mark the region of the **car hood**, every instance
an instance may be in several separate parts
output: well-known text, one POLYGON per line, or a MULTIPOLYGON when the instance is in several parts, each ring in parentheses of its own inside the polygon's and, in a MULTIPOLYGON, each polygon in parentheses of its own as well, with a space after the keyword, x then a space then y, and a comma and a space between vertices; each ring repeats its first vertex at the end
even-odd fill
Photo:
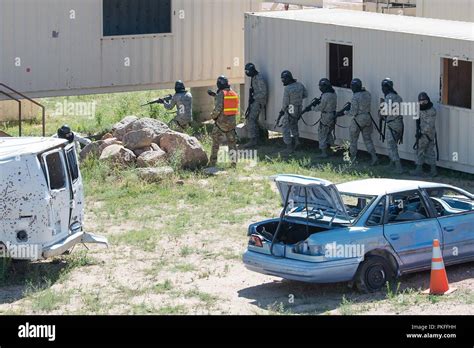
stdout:
POLYGON ((289 187, 291 187, 289 198, 289 201, 293 201, 294 205, 305 205, 307 200, 307 205, 313 207, 316 209, 334 211, 348 217, 343 201, 338 190, 334 184, 327 180, 303 176, 286 174, 273 177, 278 188, 283 204, 285 204, 289 187))

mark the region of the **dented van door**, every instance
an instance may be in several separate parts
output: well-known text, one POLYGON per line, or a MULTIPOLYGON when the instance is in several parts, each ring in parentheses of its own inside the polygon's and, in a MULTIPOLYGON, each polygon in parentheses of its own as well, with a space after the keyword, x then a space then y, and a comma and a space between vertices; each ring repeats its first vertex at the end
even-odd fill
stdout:
POLYGON ((82 178, 80 172, 77 156, 75 145, 74 143, 67 145, 65 149, 67 167, 69 176, 69 180, 71 187, 70 220, 69 225, 71 229, 75 232, 82 230, 83 218, 83 211, 84 198, 82 178))
POLYGON ((47 197, 50 213, 50 227, 53 239, 53 242, 65 237, 68 233, 69 229, 70 207, 70 200, 71 194, 67 171, 66 162, 62 148, 41 154, 42 156, 43 166, 48 184, 49 194, 47 197))

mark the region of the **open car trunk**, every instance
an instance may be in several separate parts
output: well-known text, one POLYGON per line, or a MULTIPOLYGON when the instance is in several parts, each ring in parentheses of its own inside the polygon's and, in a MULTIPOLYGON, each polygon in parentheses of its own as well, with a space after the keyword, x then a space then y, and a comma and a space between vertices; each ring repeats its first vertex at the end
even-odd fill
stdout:
MULTIPOLYGON (((306 240, 310 236, 315 233, 326 231, 330 229, 329 227, 322 227, 302 224, 283 220, 281 224, 279 232, 274 242, 276 243, 291 244, 295 244, 301 241, 306 240)), ((256 231, 258 233, 262 236, 269 241, 273 240, 275 233, 278 227, 279 221, 272 221, 257 226, 256 231)))

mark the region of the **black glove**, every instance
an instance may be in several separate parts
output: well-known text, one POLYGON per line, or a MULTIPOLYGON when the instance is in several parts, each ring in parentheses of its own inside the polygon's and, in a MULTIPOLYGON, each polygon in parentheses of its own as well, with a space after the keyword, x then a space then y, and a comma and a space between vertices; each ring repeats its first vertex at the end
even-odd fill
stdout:
POLYGON ((216 97, 217 93, 212 90, 210 88, 207 92, 209 96, 214 97, 216 97))

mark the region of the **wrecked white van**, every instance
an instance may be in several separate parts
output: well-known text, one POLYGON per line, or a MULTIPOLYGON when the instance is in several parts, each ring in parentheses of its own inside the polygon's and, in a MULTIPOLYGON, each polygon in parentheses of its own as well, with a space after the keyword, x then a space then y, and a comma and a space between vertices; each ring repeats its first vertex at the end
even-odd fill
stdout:
POLYGON ((0 138, 0 245, 3 257, 7 256, 13 259, 34 260, 44 259, 64 253, 78 243, 99 243, 108 246, 106 238, 83 232, 84 210, 84 196, 82 179, 74 146, 62 139, 26 137, 24 138, 0 138))

